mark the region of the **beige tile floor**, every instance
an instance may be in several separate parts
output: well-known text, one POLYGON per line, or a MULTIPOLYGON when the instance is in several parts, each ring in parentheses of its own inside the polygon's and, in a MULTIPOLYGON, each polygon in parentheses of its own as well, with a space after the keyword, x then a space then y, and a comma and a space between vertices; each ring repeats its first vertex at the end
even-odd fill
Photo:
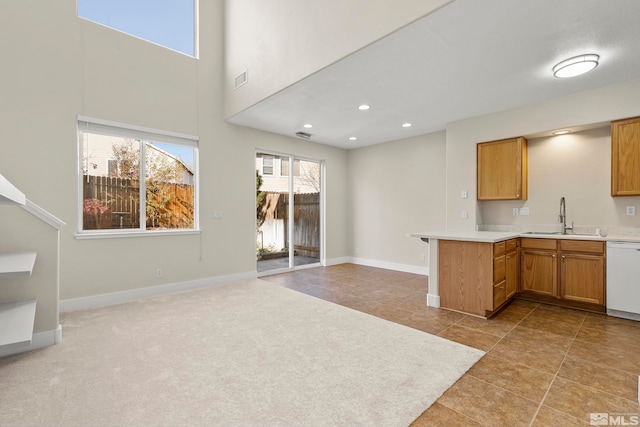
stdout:
POLYGON ((267 281, 483 350, 488 353, 415 421, 412 426, 576 426, 590 425, 590 413, 609 413, 623 421, 634 422, 632 416, 640 416, 638 400, 638 377, 640 373, 640 323, 576 310, 517 300, 491 319, 487 320, 441 309, 426 307, 427 277, 418 275, 350 264, 343 264, 263 277, 267 281))

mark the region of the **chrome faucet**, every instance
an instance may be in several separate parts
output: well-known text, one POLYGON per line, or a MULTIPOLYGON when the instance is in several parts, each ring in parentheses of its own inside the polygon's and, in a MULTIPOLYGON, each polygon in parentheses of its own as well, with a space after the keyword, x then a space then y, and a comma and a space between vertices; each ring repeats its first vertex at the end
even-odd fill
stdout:
POLYGON ((561 197, 560 202, 560 208, 559 221, 562 225, 562 234, 565 235, 567 234, 567 230, 573 230, 573 220, 570 227, 567 227, 566 222, 566 206, 565 197, 561 197))

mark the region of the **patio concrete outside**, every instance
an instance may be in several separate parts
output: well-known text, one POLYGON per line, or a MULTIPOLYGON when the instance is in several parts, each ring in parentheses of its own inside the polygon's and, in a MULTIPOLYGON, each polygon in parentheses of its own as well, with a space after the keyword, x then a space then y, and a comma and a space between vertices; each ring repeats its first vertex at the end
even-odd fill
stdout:
MULTIPOLYGON (((261 260, 257 261, 257 272, 259 273, 271 270, 289 268, 289 257, 283 257, 281 258, 276 258, 265 260, 261 260)), ((320 259, 315 257, 309 257, 296 255, 294 258, 294 266, 307 265, 307 264, 320 263, 320 259)))

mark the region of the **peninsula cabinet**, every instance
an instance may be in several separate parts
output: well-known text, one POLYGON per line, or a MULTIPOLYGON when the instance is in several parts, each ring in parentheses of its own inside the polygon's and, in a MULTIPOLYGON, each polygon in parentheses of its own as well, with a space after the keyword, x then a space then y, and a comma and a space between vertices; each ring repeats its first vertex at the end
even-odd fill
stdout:
POLYGON ((519 298, 601 312, 605 310, 605 243, 601 241, 596 241, 561 239, 549 239, 521 238, 521 277, 519 298))
POLYGON ((517 275, 518 271, 514 260, 517 260, 517 239, 494 243, 463 241, 438 240, 438 260, 440 307, 483 317, 490 317, 513 297, 518 279, 517 275))
POLYGON ((611 196, 636 196, 640 195, 640 117, 626 119, 611 122, 611 146, 612 150, 611 155, 611 196))
POLYGON ((523 137, 481 143, 477 143, 477 200, 526 200, 528 196, 528 179, 527 140, 523 137))

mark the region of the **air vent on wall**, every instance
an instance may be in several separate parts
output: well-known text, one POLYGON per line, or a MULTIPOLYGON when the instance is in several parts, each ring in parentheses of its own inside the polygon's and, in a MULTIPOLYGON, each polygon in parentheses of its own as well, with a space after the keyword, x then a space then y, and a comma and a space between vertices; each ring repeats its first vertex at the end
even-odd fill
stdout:
POLYGON ((234 89, 237 89, 242 86, 248 82, 248 72, 249 71, 245 70, 235 78, 234 87, 234 89))
POLYGON ((308 133, 304 132, 296 132, 296 134, 294 134, 300 138, 304 139, 309 140, 312 135, 308 133))

